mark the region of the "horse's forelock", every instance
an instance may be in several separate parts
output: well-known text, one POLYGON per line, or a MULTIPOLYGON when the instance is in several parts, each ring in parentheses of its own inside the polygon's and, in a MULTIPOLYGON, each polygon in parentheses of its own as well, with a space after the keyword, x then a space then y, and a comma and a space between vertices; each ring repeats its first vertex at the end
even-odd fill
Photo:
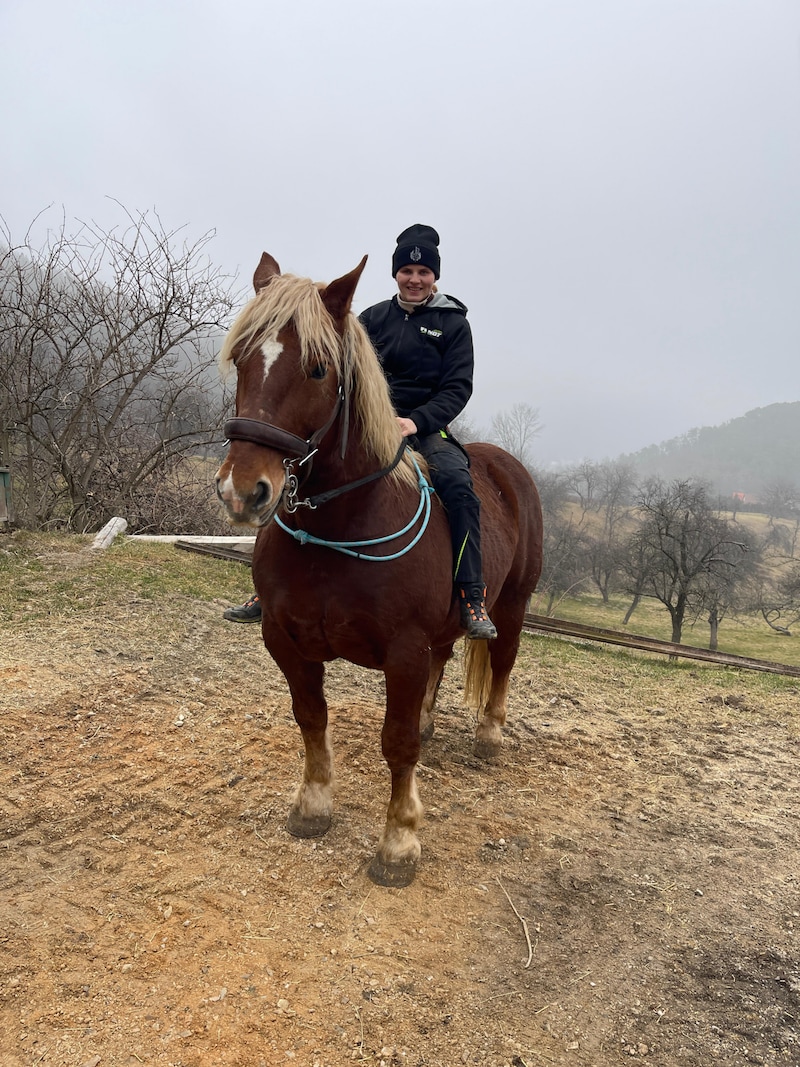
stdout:
POLYGON ((232 365, 234 355, 238 350, 237 363, 247 359, 258 348, 258 341, 263 335, 276 336, 292 322, 300 344, 301 367, 306 370, 315 362, 322 360, 340 371, 340 342, 333 324, 322 302, 319 285, 308 279, 291 275, 274 276, 270 283, 246 304, 235 320, 227 334, 220 353, 220 363, 224 370, 232 365))

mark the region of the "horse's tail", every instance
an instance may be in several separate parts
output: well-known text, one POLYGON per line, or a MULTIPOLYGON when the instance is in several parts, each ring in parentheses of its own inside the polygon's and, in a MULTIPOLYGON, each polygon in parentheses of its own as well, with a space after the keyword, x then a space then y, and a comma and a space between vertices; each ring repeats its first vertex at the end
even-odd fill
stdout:
POLYGON ((479 711, 484 708, 488 700, 492 679, 492 673, 489 653, 488 642, 483 640, 467 640, 466 645, 464 665, 465 676, 464 683, 465 700, 479 711))

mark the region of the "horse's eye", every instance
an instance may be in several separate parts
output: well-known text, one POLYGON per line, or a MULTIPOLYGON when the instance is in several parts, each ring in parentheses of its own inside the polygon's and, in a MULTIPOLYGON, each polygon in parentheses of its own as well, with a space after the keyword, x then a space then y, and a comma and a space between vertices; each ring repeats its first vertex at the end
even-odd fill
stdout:
POLYGON ((327 375, 327 368, 325 365, 320 363, 313 368, 310 373, 310 377, 317 380, 321 380, 327 375))

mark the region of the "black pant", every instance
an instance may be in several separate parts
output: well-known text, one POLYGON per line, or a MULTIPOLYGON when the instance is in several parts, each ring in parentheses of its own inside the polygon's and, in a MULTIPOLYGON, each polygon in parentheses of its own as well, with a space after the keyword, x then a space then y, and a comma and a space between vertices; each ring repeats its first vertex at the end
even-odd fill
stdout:
POLYGON ((482 572, 480 519, 480 503, 474 489, 469 470, 469 460, 464 450, 444 431, 422 437, 414 437, 409 441, 425 458, 429 465, 431 482, 447 511, 452 538, 454 563, 453 580, 457 586, 466 586, 483 583, 482 572))

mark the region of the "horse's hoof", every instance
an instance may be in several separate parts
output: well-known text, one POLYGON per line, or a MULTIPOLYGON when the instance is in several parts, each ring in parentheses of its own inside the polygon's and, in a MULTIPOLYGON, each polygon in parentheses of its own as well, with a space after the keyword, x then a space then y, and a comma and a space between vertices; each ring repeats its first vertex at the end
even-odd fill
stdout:
POLYGON ((482 739, 475 739, 473 747, 473 754, 478 758, 485 760, 489 760, 497 758, 500 754, 502 750, 502 744, 497 742, 493 742, 482 739))
POLYGON ((412 883, 416 872, 416 866, 415 862, 397 863, 385 863, 376 855, 373 859, 368 869, 368 875, 374 883, 385 887, 402 888, 412 883))
POLYGON ((434 734, 434 729, 435 725, 432 720, 420 733, 420 742, 424 744, 430 741, 434 734))
POLYGON ((291 835, 300 838, 308 838, 321 837, 329 830, 331 823, 331 815, 321 815, 310 817, 304 817, 294 810, 290 810, 287 820, 286 827, 291 835))

